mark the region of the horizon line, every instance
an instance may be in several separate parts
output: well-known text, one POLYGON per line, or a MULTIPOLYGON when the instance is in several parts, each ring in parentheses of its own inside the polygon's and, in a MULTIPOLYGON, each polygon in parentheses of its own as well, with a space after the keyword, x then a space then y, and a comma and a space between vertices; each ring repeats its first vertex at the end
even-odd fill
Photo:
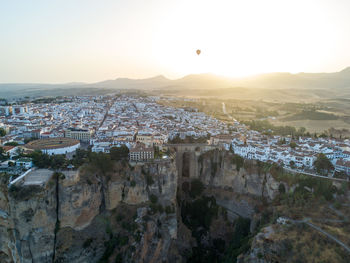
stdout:
POLYGON ((128 80, 146 80, 153 79, 161 77, 167 80, 173 81, 180 80, 186 77, 191 76, 209 75, 233 80, 243 79, 250 78, 263 75, 274 74, 289 74, 293 75, 304 74, 330 74, 339 73, 350 69, 350 65, 338 71, 324 72, 287 72, 279 71, 263 72, 240 77, 235 77, 224 75, 209 72, 197 73, 190 73, 181 77, 175 78, 170 78, 162 74, 154 75, 149 77, 141 78, 119 77, 112 79, 107 79, 95 82, 74 81, 66 82, 49 82, 51 83, 45 82, 0 82, 0 85, 24 85, 22 84, 29 85, 88 85, 97 84, 108 81, 114 81, 123 79, 128 80))

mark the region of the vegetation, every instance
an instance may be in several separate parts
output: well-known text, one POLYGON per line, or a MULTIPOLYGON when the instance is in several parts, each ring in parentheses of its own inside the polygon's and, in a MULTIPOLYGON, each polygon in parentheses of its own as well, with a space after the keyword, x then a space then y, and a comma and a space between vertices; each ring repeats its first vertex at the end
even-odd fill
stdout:
POLYGON ((46 103, 46 104, 55 102, 56 98, 51 97, 48 97, 44 98, 39 98, 31 101, 33 102, 31 103, 38 104, 46 103))
POLYGON ((6 133, 5 129, 1 128, 0 129, 0 137, 2 137, 6 135, 6 133))
POLYGON ((181 206, 181 214, 183 222, 195 233, 199 228, 203 228, 206 230, 208 230, 211 224, 212 220, 218 216, 218 207, 216 201, 214 197, 208 197, 204 196, 192 202, 188 202, 184 201, 181 206))
POLYGON ((316 160, 314 163, 315 168, 318 173, 323 174, 330 172, 330 170, 334 169, 333 165, 332 164, 328 158, 322 153, 319 153, 316 160))
POLYGON ((151 175, 150 174, 146 174, 145 177, 147 186, 148 185, 149 186, 154 184, 154 181, 151 175))
POLYGON ((202 182, 198 179, 193 179, 191 182, 191 186, 189 194, 191 198, 196 198, 196 197, 201 195, 204 189, 204 186, 202 182))
POLYGON ((89 159, 88 160, 89 155, 89 151, 81 149, 77 149, 75 153, 71 162, 76 168, 77 168, 84 164, 85 163, 87 163, 89 159))
POLYGON ((158 199, 158 197, 156 195, 152 194, 149 196, 149 198, 152 204, 153 202, 153 204, 157 203, 158 199))
POLYGON ((21 200, 28 200, 34 196, 42 191, 42 189, 41 187, 36 185, 22 186, 17 186, 13 184, 12 184, 9 189, 9 193, 14 199, 21 200))
POLYGON ((18 143, 13 141, 14 142, 8 142, 3 145, 7 146, 18 146, 19 144, 18 143))
POLYGON ((40 151, 36 151, 32 153, 28 156, 28 157, 32 158, 33 164, 39 168, 46 168, 59 169, 63 169, 67 167, 68 163, 68 162, 64 155, 49 155, 45 154, 40 151))
POLYGON ((289 117, 284 118, 284 120, 288 121, 301 120, 334 120, 338 119, 338 116, 329 113, 321 112, 313 110, 304 110, 299 113, 297 113, 289 117))
POLYGON ((162 159, 164 155, 164 153, 162 150, 161 152, 158 146, 155 146, 154 149, 154 158, 157 159, 162 159))
POLYGON ((236 165, 236 169, 239 173, 241 167, 243 167, 244 163, 244 158, 236 154, 233 155, 232 163, 236 165))
POLYGON ((247 125, 250 129, 271 135, 280 135, 285 136, 289 135, 294 136, 302 136, 306 133, 305 132, 306 129, 302 127, 298 129, 294 127, 290 126, 275 126, 268 121, 266 120, 261 120, 263 121, 257 120, 253 120, 251 121, 243 121, 242 123, 247 125))
POLYGON ((94 168, 100 171, 103 175, 107 175, 108 172, 112 170, 113 164, 111 157, 109 154, 107 154, 100 152, 99 153, 89 152, 88 156, 89 164, 94 168))
POLYGON ((110 150, 110 158, 113 160, 119 161, 120 160, 127 160, 128 158, 129 150, 127 146, 123 145, 119 147, 112 147, 110 150))
POLYGON ((288 145, 293 149, 297 147, 297 144, 294 142, 292 142, 288 145))
POLYGON ((310 202, 314 200, 324 200, 329 201, 333 200, 333 194, 339 191, 332 185, 332 181, 314 177, 297 175, 294 181, 297 186, 293 192, 286 192, 284 188, 280 184, 279 189, 280 195, 279 200, 280 202, 289 206, 294 205, 299 206, 303 206, 310 202))
POLYGON ((249 249, 251 244, 250 233, 250 219, 246 218, 239 217, 235 222, 235 227, 234 232, 232 236, 231 241, 227 250, 226 249, 225 256, 223 262, 225 263, 236 262, 238 256, 243 253, 247 252, 249 249))

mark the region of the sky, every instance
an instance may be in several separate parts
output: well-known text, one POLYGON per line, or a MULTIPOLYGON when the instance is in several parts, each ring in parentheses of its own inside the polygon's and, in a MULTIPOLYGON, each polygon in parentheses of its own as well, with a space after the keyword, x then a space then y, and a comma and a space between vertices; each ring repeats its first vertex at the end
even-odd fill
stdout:
POLYGON ((0 0, 0 83, 47 83, 94 82, 121 77, 136 78, 145 78, 161 75, 174 79, 188 74, 209 73, 231 77, 239 77, 270 72, 334 72, 350 66, 350 0, 212 0, 87 0, 0 0), (200 55, 195 54, 198 48, 202 51, 200 55))

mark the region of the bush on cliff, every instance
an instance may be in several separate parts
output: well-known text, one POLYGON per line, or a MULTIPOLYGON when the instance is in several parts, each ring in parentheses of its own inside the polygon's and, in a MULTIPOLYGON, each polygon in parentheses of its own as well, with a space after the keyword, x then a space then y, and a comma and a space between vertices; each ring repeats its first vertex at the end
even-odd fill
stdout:
POLYGON ((241 167, 243 167, 244 163, 244 158, 236 154, 234 154, 232 161, 232 163, 236 165, 236 169, 239 173, 241 167))
POLYGON ((13 184, 13 185, 10 186, 9 193, 14 199, 21 200, 28 200, 39 193, 44 189, 39 186, 35 185, 23 186, 17 186, 13 184))
POLYGON ((201 195, 204 189, 204 186, 202 182, 198 179, 193 179, 191 182, 191 188, 189 194, 191 198, 196 198, 196 197, 201 195))
POLYGON ((149 198, 152 204, 153 202, 153 204, 157 203, 158 199, 158 197, 156 195, 152 194, 149 196, 149 198))
POLYGON ((225 254, 226 254, 224 259, 223 262, 226 263, 232 262, 236 262, 237 257, 242 253, 244 253, 249 250, 251 241, 249 236, 250 232, 250 219, 241 217, 240 217, 236 220, 235 225, 235 227, 234 232, 232 236, 230 244, 225 254))
POLYGON ((206 230, 208 230, 211 224, 212 220, 218 216, 218 206, 214 197, 208 197, 204 196, 192 202, 188 202, 184 201, 181 207, 181 214, 183 222, 194 232, 199 228, 203 228, 206 230))

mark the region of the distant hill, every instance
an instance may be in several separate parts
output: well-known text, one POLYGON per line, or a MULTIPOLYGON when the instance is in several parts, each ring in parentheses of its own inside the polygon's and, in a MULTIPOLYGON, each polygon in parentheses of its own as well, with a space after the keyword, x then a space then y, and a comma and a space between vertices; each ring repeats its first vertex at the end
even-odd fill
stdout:
POLYGON ((158 76, 153 78, 137 80, 121 78, 96 83, 87 85, 91 86, 109 88, 126 89, 130 88, 135 89, 151 89, 168 88, 172 87, 178 89, 210 89, 225 88, 240 87, 257 88, 280 89, 290 88, 303 89, 323 89, 338 88, 336 89, 350 88, 350 67, 339 72, 333 73, 301 73, 297 74, 285 73, 274 73, 262 74, 250 77, 242 78, 229 78, 208 74, 198 74, 188 75, 180 79, 172 80, 166 78, 162 76, 158 76))
POLYGON ((268 95, 263 92, 264 88, 278 97, 278 93, 283 96, 283 91, 290 93, 294 92, 303 97, 304 93, 315 99, 322 98, 350 98, 350 67, 339 72, 331 73, 300 73, 296 74, 286 73, 274 73, 262 74, 250 77, 242 78, 228 78, 210 74, 192 74, 176 80, 170 80, 163 76, 157 76, 152 78, 142 79, 136 79, 120 78, 94 83, 40 84, 0 84, 0 96, 5 98, 29 96, 41 96, 76 95, 83 93, 88 94, 100 91, 109 92, 119 89, 154 90, 173 92, 197 90, 216 91, 219 89, 228 89, 222 93, 242 92, 248 94, 262 93, 263 97, 268 95))

